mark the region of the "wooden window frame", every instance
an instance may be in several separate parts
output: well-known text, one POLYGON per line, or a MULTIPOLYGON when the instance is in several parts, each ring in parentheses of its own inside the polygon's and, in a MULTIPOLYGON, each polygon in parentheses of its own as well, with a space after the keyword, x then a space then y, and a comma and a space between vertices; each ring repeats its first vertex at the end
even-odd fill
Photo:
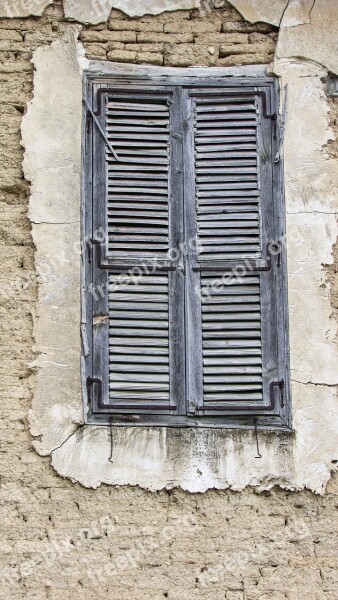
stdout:
MULTIPOLYGON (((264 394, 273 394, 273 408, 249 411, 244 414, 235 410, 219 416, 208 416, 160 414, 119 414, 99 405, 99 395, 106 397, 108 378, 99 377, 95 366, 99 360, 96 355, 107 336, 108 323, 99 329, 88 325, 93 322, 92 305, 87 289, 91 283, 97 286, 106 285, 108 271, 103 269, 92 269, 98 257, 99 247, 91 243, 93 236, 93 211, 103 212, 105 169, 104 154, 97 151, 104 142, 102 135, 105 126, 100 109, 100 102, 106 90, 123 84, 124 88, 138 86, 143 89, 158 90, 187 88, 209 90, 216 85, 218 89, 234 88, 243 93, 261 94, 262 98, 262 110, 275 118, 263 120, 263 135, 269 135, 270 127, 275 128, 272 138, 271 156, 276 157, 280 150, 281 128, 279 113, 279 98, 278 79, 273 77, 246 75, 245 68, 236 70, 218 69, 195 69, 193 75, 190 68, 185 75, 182 69, 171 69, 151 68, 151 81, 146 71, 133 67, 114 74, 114 67, 109 68, 105 66, 103 71, 84 72, 83 94, 85 98, 83 120, 83 195, 82 240, 87 248, 82 257, 82 335, 83 342, 82 367, 86 423, 105 425, 112 422, 116 426, 158 426, 181 427, 250 428, 257 426, 261 429, 291 431, 291 412, 288 355, 288 321, 286 279, 286 244, 279 256, 280 268, 270 272, 276 294, 278 365, 281 376, 264 394), (277 384, 281 379, 284 385, 282 396, 277 384), (95 174, 92 166, 95 162, 95 174)), ((285 240, 285 214, 283 188, 283 167, 281 159, 271 162, 273 195, 271 206, 274 216, 273 240, 285 240)), ((172 372, 171 387, 182 377, 182 362, 177 362, 172 372)), ((107 294, 99 300, 100 314, 108 314, 107 294)), ((174 234, 177 245, 183 241, 181 227, 176 227, 174 234)), ((199 327, 197 322, 190 330, 196 332, 196 339, 191 340, 191 347, 198 343, 199 327)), ((183 327, 183 316, 176 310, 177 327, 183 327)), ((262 262, 266 263, 269 258, 266 247, 262 250, 262 262)), ((189 382, 189 365, 187 371, 188 384, 192 389, 196 383, 193 376, 189 382)), ((178 179, 177 191, 181 188, 176 170, 172 168, 172 177, 178 179)), ((179 214, 179 206, 183 205, 178 202, 176 224, 183 215, 179 214)), ((188 365, 193 354, 189 349, 186 353, 188 365)), ((194 302, 188 288, 193 283, 187 281, 188 297, 194 302)), ((184 136, 190 136, 189 129, 183 126, 184 136)), ((101 260, 106 261, 107 257, 103 251, 101 260)), ((195 389, 196 395, 200 393, 200 389, 195 389)), ((189 114, 183 119, 187 122, 189 114)), ((184 166, 190 165, 184 161, 184 166)))

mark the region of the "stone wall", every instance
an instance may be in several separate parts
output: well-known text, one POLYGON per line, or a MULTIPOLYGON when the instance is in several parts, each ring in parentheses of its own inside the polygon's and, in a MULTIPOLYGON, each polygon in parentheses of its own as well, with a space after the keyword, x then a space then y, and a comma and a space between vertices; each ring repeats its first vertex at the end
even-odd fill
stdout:
MULTIPOLYGON (((64 20, 61 2, 55 2, 38 18, 0 20, 0 127, 0 178, 2 259, 0 264, 1 392, 0 500, 1 504, 1 599, 63 600, 108 598, 114 600, 150 599, 271 600, 332 600, 337 594, 336 550, 337 530, 336 512, 338 491, 337 478, 332 478, 323 497, 305 491, 294 493, 277 488, 259 495, 250 490, 239 493, 212 490, 202 494, 188 494, 178 490, 149 493, 137 487, 101 487, 96 490, 87 489, 62 478, 52 469, 49 458, 41 457, 34 451, 26 417, 30 406, 34 375, 29 365, 34 359, 32 328, 37 286, 33 263, 34 252, 27 215, 29 183, 23 179, 20 123, 27 102, 32 96, 33 67, 30 61, 34 49, 55 39, 70 25, 64 20)), ((198 10, 167 13, 132 21, 116 10, 112 12, 107 25, 84 26, 80 36, 90 58, 178 66, 198 64, 219 65, 237 65, 271 61, 276 39, 276 29, 266 24, 246 23, 234 9, 227 5, 202 16, 198 10)), ((337 263, 328 267, 333 302, 337 310, 337 263)), ((331 143, 328 152, 337 154, 337 146, 331 143)), ((332 122, 336 117, 332 101, 332 122)))
POLYGON ((251 24, 245 22, 236 10, 228 5, 226 8, 211 11, 204 17, 198 9, 190 11, 167 12, 161 15, 144 17, 136 20, 128 19, 121 13, 113 11, 107 23, 96 26, 84 27, 80 37, 90 59, 108 60, 123 62, 185 67, 193 65, 226 66, 265 63, 272 61, 277 37, 276 28, 265 23, 251 24))

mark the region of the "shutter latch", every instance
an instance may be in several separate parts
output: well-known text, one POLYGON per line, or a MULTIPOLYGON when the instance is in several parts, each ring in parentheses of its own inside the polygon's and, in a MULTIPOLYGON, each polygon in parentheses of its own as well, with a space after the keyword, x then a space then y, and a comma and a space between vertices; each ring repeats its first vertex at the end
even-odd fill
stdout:
POLYGON ((196 403, 189 401, 188 405, 187 414, 188 416, 192 416, 196 415, 197 410, 197 406, 196 403))

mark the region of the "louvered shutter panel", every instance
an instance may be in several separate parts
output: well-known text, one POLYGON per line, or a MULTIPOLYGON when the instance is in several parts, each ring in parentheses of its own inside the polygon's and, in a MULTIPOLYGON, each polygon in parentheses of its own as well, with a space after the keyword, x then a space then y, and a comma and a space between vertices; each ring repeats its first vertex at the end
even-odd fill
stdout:
POLYGON ((191 406, 196 405, 198 414, 207 415, 227 413, 233 411, 256 411, 270 409, 270 385, 278 376, 276 333, 277 328, 276 291, 273 270, 255 271, 257 265, 269 265, 265 245, 274 239, 272 204, 272 121, 262 117, 261 97, 257 95, 248 96, 224 91, 214 95, 210 93, 191 93, 188 102, 188 118, 193 125, 190 143, 194 152, 192 180, 188 196, 195 209, 195 222, 190 231, 198 239, 198 252, 191 262, 192 278, 190 296, 190 309, 200 314, 201 335, 195 334, 192 344, 201 350, 190 365, 192 385, 191 406))
POLYGON ((178 351, 183 353, 182 341, 175 332, 179 326, 178 305, 183 300, 177 273, 168 258, 168 249, 178 243, 175 238, 177 226, 173 221, 173 211, 179 198, 171 201, 170 190, 172 181, 171 166, 177 159, 170 138, 172 123, 176 118, 170 114, 170 98, 172 91, 154 94, 148 91, 107 91, 101 117, 102 127, 117 157, 113 155, 108 145, 102 150, 102 138, 98 152, 104 164, 98 165, 96 169, 100 177, 104 169, 105 190, 97 193, 96 226, 102 226, 107 233, 104 246, 105 274, 99 271, 96 281, 103 281, 108 292, 94 304, 94 334, 97 327, 101 336, 94 344, 97 365, 96 370, 103 382, 103 409, 120 412, 163 414, 177 411, 177 386, 169 372, 171 364, 175 364, 178 351), (99 313, 107 317, 100 322, 99 313))
POLYGON ((108 250, 112 257, 144 257, 148 255, 166 256, 169 246, 168 210, 169 128, 169 106, 166 99, 156 102, 145 98, 128 100, 115 98, 106 103, 106 125, 107 137, 117 151, 119 162, 107 151, 107 175, 108 181, 107 216, 109 239, 108 250))

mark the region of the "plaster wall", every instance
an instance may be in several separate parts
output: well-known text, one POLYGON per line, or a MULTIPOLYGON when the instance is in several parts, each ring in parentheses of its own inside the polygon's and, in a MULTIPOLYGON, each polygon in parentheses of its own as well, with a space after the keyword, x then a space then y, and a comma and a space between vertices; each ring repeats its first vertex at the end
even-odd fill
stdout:
MULTIPOLYGON (((137 441, 133 432, 125 429, 117 446, 117 466, 122 452, 149 443, 149 450, 156 449, 156 461, 147 461, 141 474, 146 488, 153 475, 155 483, 205 489, 220 476, 220 487, 246 488, 240 493, 225 489, 190 495, 179 488, 152 493, 136 486, 85 488, 68 478, 93 486, 113 478, 100 467, 97 478, 87 466, 88 456, 96 465, 109 451, 108 439, 91 439, 88 446, 80 409, 78 369, 70 368, 79 350, 77 302, 79 265, 59 258, 50 272, 46 254, 68 247, 79 230, 77 186, 79 182, 78 156, 71 153, 72 137, 79 136, 78 110, 72 101, 79 98, 79 71, 87 64, 81 46, 74 41, 78 33, 89 58, 173 65, 207 64, 221 66, 258 62, 265 63, 273 58, 275 30, 266 23, 249 24, 228 5, 206 13, 183 11, 129 21, 124 14, 112 11, 108 24, 76 27, 66 22, 60 2, 54 2, 40 18, 0 20, 2 104, 0 115, 3 133, 0 156, 3 260, 1 266, 1 322, 3 346, 0 355, 4 376, 1 382, 2 411, 1 484, 2 585, 0 598, 129 598, 224 598, 232 600, 334 598, 336 593, 336 509, 338 488, 335 475, 327 484, 323 497, 306 490, 295 493, 279 486, 300 488, 306 486, 322 494, 335 460, 332 425, 335 418, 335 387, 333 353, 337 299, 337 274, 331 251, 336 234, 333 220, 335 209, 331 192, 336 186, 336 142, 332 139, 337 105, 325 97, 326 59, 321 66, 309 59, 283 58, 270 67, 289 85, 288 96, 300 117, 288 122, 286 141, 288 229, 296 232, 292 253, 289 248, 291 328, 295 333, 292 358, 296 391, 296 446, 287 439, 276 450, 272 440, 261 472, 248 483, 245 462, 252 460, 254 440, 247 438, 243 454, 240 437, 234 438, 245 473, 231 480, 234 471, 205 449, 215 442, 208 437, 198 441, 191 432, 185 439, 172 439, 170 446, 190 449, 189 472, 179 456, 170 454, 166 438, 149 439, 144 432, 137 441), (62 87, 66 80, 70 100, 64 98, 63 148, 51 155, 50 136, 60 118, 50 120, 51 101, 44 94, 47 80, 53 98, 52 73, 62 87), (25 174, 32 182, 30 216, 27 220, 28 184, 21 172, 20 121, 27 101, 32 97, 32 51, 55 40, 55 46, 38 50, 34 60, 37 67, 33 101, 23 125, 23 136, 30 137, 25 159, 25 174), (320 421, 329 433, 317 430, 318 404, 329 411, 330 423, 320 421), (296 312, 304 286, 307 291, 305 317, 296 312), (26 417, 34 396, 30 421, 35 445, 41 457, 33 449, 26 417), (71 462, 66 460, 61 450, 70 442, 74 447, 71 462), (66 325, 58 317, 68 300, 66 325), (59 450, 53 452, 67 431, 70 438, 59 450), (41 161, 39 141, 44 140, 46 159, 41 161), (47 306, 51 336, 45 337, 47 306), (49 451, 56 469, 67 478, 63 480, 50 465, 49 451), (310 142, 304 145, 307 129, 314 131, 310 142), (38 116, 39 132, 29 129, 38 116), (308 123, 302 121, 303 111, 312 114, 308 123), (43 395, 47 379, 52 379, 47 396, 43 395), (60 195, 60 184, 68 181, 68 187, 60 195), (296 464, 301 480, 289 467, 296 464), (155 38, 166 30, 166 41, 155 38), (223 44, 230 54, 221 57, 223 44), (234 33, 245 36, 234 43, 234 33), (176 39, 183 30, 189 37, 176 39), (64 211, 67 197, 72 208, 64 211), (163 458, 164 477, 158 466, 163 458), (45 185, 47 168, 50 191, 45 185), (35 272, 39 264, 39 286, 35 272), (295 455, 303 459, 304 470, 295 455)), ((127 475, 130 482, 137 483, 138 465, 133 454, 127 475)), ((225 432, 221 441, 230 456, 225 432)), ((123 470, 113 476, 124 478, 123 470)))

